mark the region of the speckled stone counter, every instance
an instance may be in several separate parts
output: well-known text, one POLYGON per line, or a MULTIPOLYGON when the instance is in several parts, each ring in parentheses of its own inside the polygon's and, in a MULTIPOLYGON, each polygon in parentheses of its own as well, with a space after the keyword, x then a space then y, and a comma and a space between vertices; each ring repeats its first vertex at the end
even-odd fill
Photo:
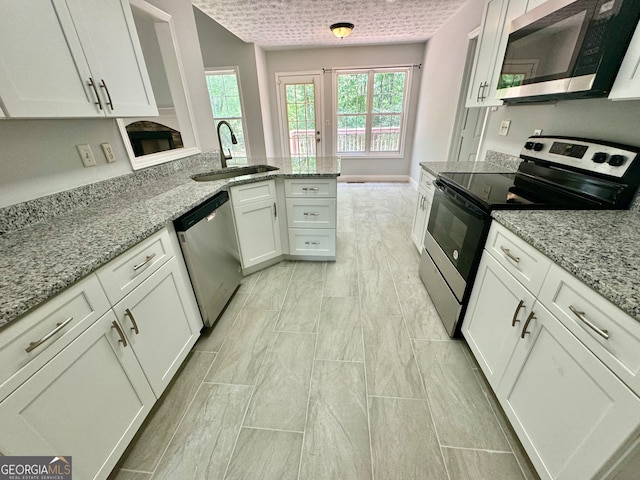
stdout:
POLYGON ((473 172, 482 173, 506 173, 513 172, 514 169, 493 164, 494 163, 479 161, 480 162, 463 161, 461 162, 421 162, 420 165, 425 170, 433 175, 437 175, 443 172, 460 172, 469 173, 473 172))
POLYGON ((335 157, 318 158, 314 161, 294 161, 285 158, 267 159, 255 159, 251 164, 268 164, 279 168, 275 171, 208 182, 195 182, 191 176, 212 171, 211 165, 218 162, 210 157, 197 156, 191 158, 138 172, 59 194, 5 208, 0 211, 0 314, 0 327, 15 319, 90 273, 228 186, 279 177, 289 178, 308 177, 338 177, 340 172, 340 159, 335 157), (90 194, 93 202, 78 201, 90 194))
POLYGON ((639 251, 640 223, 640 213, 633 211, 495 211, 491 214, 498 221, 541 252, 630 315, 640 321, 640 256, 639 251))

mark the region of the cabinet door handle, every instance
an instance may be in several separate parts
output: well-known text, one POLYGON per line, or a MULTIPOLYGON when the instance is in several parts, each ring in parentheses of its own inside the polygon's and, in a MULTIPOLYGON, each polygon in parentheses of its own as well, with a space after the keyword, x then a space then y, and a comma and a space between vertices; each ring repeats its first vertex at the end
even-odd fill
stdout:
POLYGON ((138 270, 148 264, 156 255, 156 253, 152 253, 151 255, 146 256, 145 260, 141 263, 134 266, 133 268, 134 272, 138 270))
POLYGON ((519 322, 521 321, 517 319, 519 312, 524 305, 524 300, 520 300, 518 305, 514 313, 512 321, 512 327, 515 327, 515 325, 518 321, 519 322))
POLYGON ((303 187, 302 190, 305 191, 319 191, 319 187, 303 187))
POLYGON ((73 317, 68 317, 65 321, 56 324, 56 328, 55 328, 50 332, 37 341, 30 342, 28 346, 25 350, 28 354, 30 352, 47 341, 59 332, 68 324, 73 320, 73 317))
POLYGON ((123 344, 124 347, 127 347, 127 342, 122 330, 116 321, 112 321, 112 328, 115 328, 120 338, 118 341, 123 344))
POLYGON ((321 214, 318 212, 304 212, 303 215, 306 216, 318 216, 321 214))
POLYGON ((275 201, 273 204, 274 218, 277 218, 277 206, 275 201))
POLYGON ((130 329, 134 331, 137 336, 139 334, 139 330, 137 324, 133 315, 131 311, 127 308, 125 311, 125 315, 129 318, 133 326, 133 327, 130 329))
POLYGON ((105 91, 108 99, 107 106, 108 104, 110 108, 113 112, 114 108, 111 96, 108 88, 104 79, 101 79, 101 85, 100 85, 105 91))
POLYGON ((305 245, 320 245, 320 242, 318 241, 305 241, 305 245))
POLYGON ((527 329, 530 323, 535 318, 535 313, 532 311, 527 318, 523 327, 521 335, 521 338, 524 339, 526 334, 527 335, 531 333, 527 330, 527 329))
POLYGON ((510 254, 510 250, 502 246, 500 246, 500 248, 507 257, 516 263, 519 263, 520 259, 521 258, 514 256, 511 252, 510 254))
POLYGON ((88 85, 91 86, 94 91, 97 100, 98 101, 94 102, 98 106, 100 110, 103 110, 103 105, 97 90, 96 85, 92 77, 89 77, 88 85))
POLYGON ((585 317, 585 312, 577 310, 573 305, 569 305, 569 308, 574 315, 586 325, 596 333, 605 339, 609 340, 608 330, 601 329, 594 324, 585 317))
POLYGON ((480 83, 479 86, 477 94, 477 99, 476 97, 477 102, 480 102, 482 100, 481 95, 481 93, 480 93, 483 86, 483 83, 480 83))
POLYGON ((482 86, 482 90, 481 101, 484 101, 487 97, 485 94, 485 90, 488 86, 489 85, 488 82, 483 82, 482 86))

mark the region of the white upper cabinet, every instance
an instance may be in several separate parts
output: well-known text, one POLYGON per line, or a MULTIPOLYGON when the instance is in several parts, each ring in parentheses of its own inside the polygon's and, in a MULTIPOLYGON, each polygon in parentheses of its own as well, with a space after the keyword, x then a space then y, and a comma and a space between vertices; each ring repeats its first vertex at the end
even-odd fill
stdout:
POLYGON ((639 23, 627 51, 609 96, 613 100, 623 100, 640 99, 640 23, 639 23))
POLYGON ((157 115, 157 109, 129 5, 128 0, 33 0, 26 2, 2 1, 3 14, 0 19, 0 100, 5 116, 15 118, 50 118, 152 116, 157 115))

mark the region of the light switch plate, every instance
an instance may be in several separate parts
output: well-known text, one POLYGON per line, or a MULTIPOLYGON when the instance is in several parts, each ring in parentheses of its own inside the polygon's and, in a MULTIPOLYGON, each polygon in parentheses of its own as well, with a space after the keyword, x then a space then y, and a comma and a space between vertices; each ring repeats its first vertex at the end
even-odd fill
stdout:
POLYGON ((501 122, 499 131, 499 135, 504 136, 506 136, 508 133, 511 121, 509 120, 504 120, 502 121, 501 122))
POLYGON ((91 149, 90 145, 86 144, 81 145, 77 145, 77 149, 79 153, 83 163, 85 167, 89 167, 96 166, 95 158, 91 149))
POLYGON ((116 158, 112 148, 110 144, 108 143, 102 143, 101 146, 102 149, 105 157, 108 163, 115 163, 117 159, 116 158))

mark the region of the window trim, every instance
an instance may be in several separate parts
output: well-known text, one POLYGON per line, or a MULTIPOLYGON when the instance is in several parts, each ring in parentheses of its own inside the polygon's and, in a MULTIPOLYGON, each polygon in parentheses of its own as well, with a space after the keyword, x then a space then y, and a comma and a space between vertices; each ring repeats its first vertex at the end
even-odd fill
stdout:
MULTIPOLYGON (((241 119, 244 135, 246 155, 247 155, 247 160, 251 160, 250 144, 246 120, 246 111, 244 103, 243 94, 239 66, 235 65, 236 66, 218 67, 211 67, 205 68, 205 85, 206 83, 206 75, 225 74, 229 74, 234 73, 237 81, 241 111, 242 115, 241 119)), ((217 119, 213 114, 213 109, 212 111, 212 115, 214 122, 214 126, 217 130, 217 124, 218 120, 223 120, 228 117, 222 117, 221 119, 217 119)), ((217 141, 217 132, 216 134, 216 143, 217 141)))
POLYGON ((409 65, 391 65, 387 66, 344 68, 333 69, 333 77, 332 81, 333 89, 333 97, 332 110, 333 122, 332 135, 333 151, 334 155, 351 159, 357 159, 404 158, 407 133, 409 98, 411 93, 412 83, 412 76, 413 66, 409 65), (365 152, 338 152, 338 75, 343 74, 359 74, 366 73, 370 74, 381 73, 390 73, 392 72, 404 72, 406 75, 402 110, 400 124, 400 129, 399 150, 396 152, 374 152, 370 151, 371 130, 373 114, 372 110, 373 94, 373 89, 368 87, 367 94, 367 105, 365 133, 365 152))

